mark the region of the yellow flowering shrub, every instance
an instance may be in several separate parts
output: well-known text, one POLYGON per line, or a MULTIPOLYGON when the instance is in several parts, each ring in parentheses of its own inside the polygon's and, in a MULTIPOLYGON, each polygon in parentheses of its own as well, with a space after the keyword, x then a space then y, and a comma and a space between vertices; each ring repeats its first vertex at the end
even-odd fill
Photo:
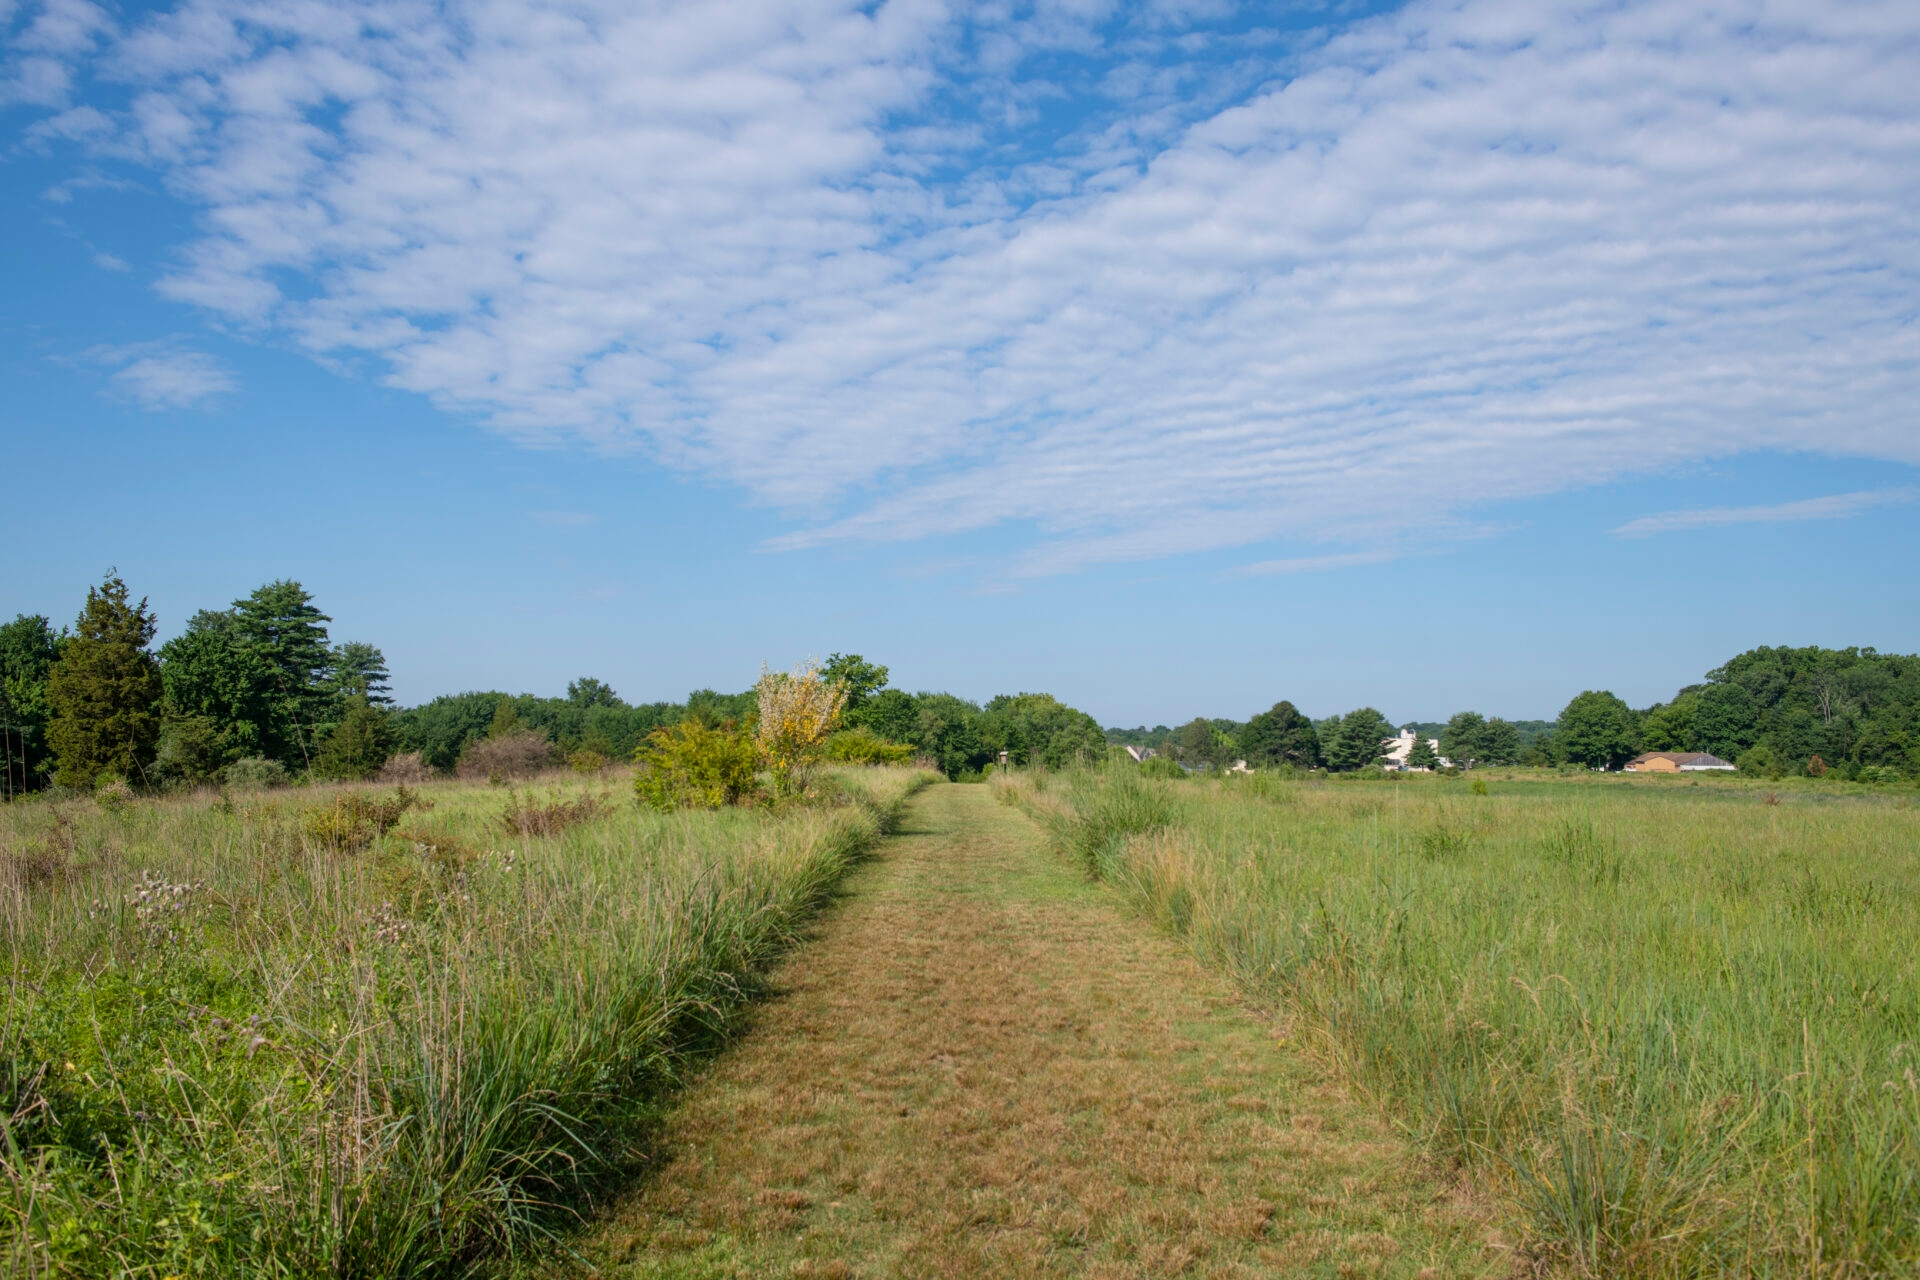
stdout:
POLYGON ((791 792, 796 777, 819 756, 829 736, 838 727, 846 696, 843 684, 823 678, 817 663, 811 660, 787 672, 763 671, 757 686, 758 704, 757 743, 781 794, 791 792))

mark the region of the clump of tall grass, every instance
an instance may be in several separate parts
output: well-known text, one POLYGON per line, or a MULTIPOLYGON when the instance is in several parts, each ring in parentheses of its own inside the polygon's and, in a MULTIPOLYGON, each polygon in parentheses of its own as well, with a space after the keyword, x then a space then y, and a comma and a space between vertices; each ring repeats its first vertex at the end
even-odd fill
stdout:
POLYGON ((1686 789, 1598 779, 1495 783, 1481 796, 1448 779, 1406 781, 1390 793, 1316 783, 1168 785, 1102 771, 1025 796, 1066 852, 1093 868, 1205 957, 1315 1029, 1344 1066, 1432 1146, 1512 1207, 1536 1255, 1587 1275, 1880 1277, 1920 1272, 1920 811, 1895 799, 1825 795, 1818 784, 1768 793, 1733 783, 1686 789), (1154 814, 1131 832, 1114 814, 1154 814))
POLYGON ((0 809, 0 864, 57 866, 0 882, 0 953, 9 979, 0 1001, 0 1271, 6 1274, 371 1276, 458 1274, 547 1234, 605 1180, 633 1166, 648 1118, 689 1058, 726 1035, 764 966, 925 774, 899 769, 862 771, 839 808, 658 814, 633 804, 581 813, 579 796, 556 795, 569 820, 503 827, 498 793, 482 785, 436 784, 402 829, 389 801, 346 790, 295 803, 267 796, 146 800, 110 816, 85 805, 29 804, 0 809))

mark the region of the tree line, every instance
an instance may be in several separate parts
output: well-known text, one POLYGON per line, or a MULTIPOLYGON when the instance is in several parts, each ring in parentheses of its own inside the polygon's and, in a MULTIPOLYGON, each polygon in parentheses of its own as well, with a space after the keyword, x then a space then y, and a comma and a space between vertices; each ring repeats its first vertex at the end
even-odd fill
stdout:
MULTIPOLYGON (((402 760, 416 772, 525 770, 571 760, 584 766, 632 759, 655 731, 688 722, 711 727, 749 722, 757 713, 757 691, 696 690, 681 702, 628 703, 600 678, 571 681, 563 698, 487 691, 442 695, 414 707, 395 707, 381 649, 367 642, 332 643, 327 616, 299 582, 272 581, 226 608, 196 612, 179 635, 154 648, 158 620, 111 570, 70 627, 55 627, 46 616, 22 614, 0 628, 0 795, 11 796, 53 784, 82 790, 116 778, 144 788, 191 787, 226 781, 257 785, 297 778, 368 778, 402 760)), ((889 670, 858 655, 834 654, 821 673, 846 689, 843 759, 926 757, 953 778, 978 772, 1001 758, 1056 767, 1105 755, 1105 737, 1095 720, 1043 693, 1004 694, 982 704, 948 693, 909 693, 888 686, 889 670)))
MULTIPOLYGON (((1761 648, 1744 652, 1663 703, 1637 710, 1609 691, 1585 691, 1572 698, 1554 721, 1513 721, 1464 710, 1443 723, 1407 723, 1416 735, 1414 767, 1425 766, 1428 738, 1437 739, 1436 756, 1463 767, 1512 765, 1617 769, 1645 751, 1708 752, 1737 765, 1744 772, 1773 775, 1833 772, 1843 778, 1920 775, 1920 657, 1881 654, 1871 648, 1761 648)), ((1252 768, 1284 765, 1344 772, 1375 766, 1395 728, 1372 706, 1314 721, 1287 700, 1243 721, 1200 717, 1175 729, 1164 725, 1106 729, 1110 743, 1148 748, 1191 769, 1218 769, 1243 760, 1252 768)))
MULTIPOLYGON (((179 634, 155 649, 156 618, 111 571, 67 628, 30 614, 0 626, 0 792, 8 797, 50 784, 86 789, 113 777, 147 788, 373 776, 402 756, 418 771, 448 772, 478 760, 482 772, 556 763, 630 760, 655 731, 688 722, 709 726, 748 722, 756 713, 756 692, 695 691, 682 701, 629 704, 597 677, 574 680, 562 698, 483 691, 444 695, 414 707, 394 707, 385 658, 371 642, 332 642, 326 616, 298 581, 271 581, 223 609, 198 611, 179 634)), ((1464 710, 1442 724, 1416 724, 1413 764, 1522 765, 1616 769, 1642 751, 1705 751, 1759 774, 1834 773, 1847 778, 1920 774, 1920 658, 1851 649, 1762 648, 1744 652, 1666 701, 1638 711, 1607 690, 1580 692, 1553 721, 1513 721, 1464 710)), ((1376 766, 1395 727, 1373 706, 1315 720, 1284 699, 1244 721, 1198 717, 1183 726, 1103 730, 1092 718, 1045 693, 1004 694, 981 703, 946 693, 891 688, 888 669, 856 654, 834 654, 820 670, 846 692, 838 759, 897 758, 894 749, 927 759, 952 778, 976 774, 997 760, 1054 767, 1104 757, 1111 742, 1149 747, 1189 768, 1293 766, 1346 772, 1376 766)))

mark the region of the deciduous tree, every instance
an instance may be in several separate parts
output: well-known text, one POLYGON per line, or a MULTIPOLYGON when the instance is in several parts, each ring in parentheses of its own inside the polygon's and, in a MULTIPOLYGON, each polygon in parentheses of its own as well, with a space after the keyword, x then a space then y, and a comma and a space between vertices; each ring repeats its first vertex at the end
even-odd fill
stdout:
POLYGON ((1636 753, 1636 740, 1632 713, 1622 700, 1607 691, 1585 691, 1575 697, 1560 714, 1554 738, 1561 755, 1568 761, 1599 768, 1617 768, 1636 753))
POLYGON ((1240 736, 1240 747, 1245 759, 1254 767, 1271 767, 1285 764, 1300 768, 1313 768, 1320 762, 1320 742, 1311 721, 1289 701, 1283 700, 1249 719, 1240 736))

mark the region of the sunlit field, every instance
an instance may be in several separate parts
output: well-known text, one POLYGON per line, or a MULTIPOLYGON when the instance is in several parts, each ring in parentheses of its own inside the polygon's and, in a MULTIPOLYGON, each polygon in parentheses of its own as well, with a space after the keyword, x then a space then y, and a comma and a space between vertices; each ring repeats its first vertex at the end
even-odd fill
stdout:
POLYGON ((520 789, 444 782, 413 790, 323 787, 177 798, 38 801, 0 808, 0 951, 8 977, 0 1036, 0 1272, 11 1274, 419 1275, 519 1249, 565 1222, 594 1188, 633 1166, 651 1113, 690 1058, 722 1039, 761 970, 927 774, 897 767, 821 774, 808 803, 659 815, 637 805, 627 781, 567 780, 520 789))
POLYGON ((1531 1256, 1581 1272, 1610 1275, 1910 1275, 1920 1263, 1920 793, 1798 780, 1761 785, 1734 779, 1534 779, 1526 771, 1373 783, 1259 777, 1158 782, 1114 770, 1004 781, 1002 798, 1027 804, 1052 828, 1057 845, 1288 1017, 1293 1035, 1313 1038, 1390 1111, 1509 1210, 1531 1256))

